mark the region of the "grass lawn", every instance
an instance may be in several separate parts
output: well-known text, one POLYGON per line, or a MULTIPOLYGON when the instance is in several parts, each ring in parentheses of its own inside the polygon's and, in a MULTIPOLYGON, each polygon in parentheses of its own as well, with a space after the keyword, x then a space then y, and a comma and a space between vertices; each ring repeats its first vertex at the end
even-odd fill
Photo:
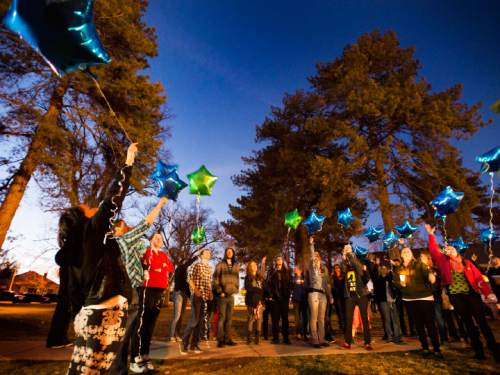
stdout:
MULTIPOLYGON (((207 373, 236 375, 273 374, 333 374, 337 373, 352 374, 483 374, 500 373, 500 367, 490 359, 480 362, 471 359, 473 352, 468 348, 446 348, 442 349, 446 359, 439 361, 433 359, 425 359, 417 352, 412 352, 328 355, 320 356, 244 358, 210 360, 190 359, 159 361, 154 362, 159 369, 158 374, 203 374, 207 373)), ((54 305, 20 305, 0 304, 0 331, 2 340, 45 339, 54 305)), ((67 362, 47 361, 0 361, 0 374, 64 374, 67 368, 67 362)), ((165 340, 168 335, 169 325, 172 310, 170 305, 162 310, 154 335, 156 340, 165 340)), ((245 334, 245 310, 236 310, 234 318, 234 337, 241 340, 245 334)), ((375 314, 372 318, 374 340, 380 341, 382 334, 379 315, 375 314)), ((497 321, 491 324, 498 337, 500 325, 497 321)), ((332 323, 336 328, 336 319, 332 323)))
MULTIPOLYGON (((494 362, 490 361, 481 362, 470 360, 470 353, 465 354, 458 351, 444 350, 445 359, 440 361, 429 359, 423 360, 421 356, 417 353, 353 354, 322 356, 254 358, 247 358, 216 360, 175 360, 175 362, 166 363, 159 361, 154 362, 158 369, 158 374, 229 374, 233 375, 280 374, 296 374, 313 375, 343 373, 344 374, 484 374, 500 373, 499 368, 494 362)), ((52 362, 16 361, 14 362, 0 362, 0 374, 64 374, 67 368, 67 362, 52 362)))

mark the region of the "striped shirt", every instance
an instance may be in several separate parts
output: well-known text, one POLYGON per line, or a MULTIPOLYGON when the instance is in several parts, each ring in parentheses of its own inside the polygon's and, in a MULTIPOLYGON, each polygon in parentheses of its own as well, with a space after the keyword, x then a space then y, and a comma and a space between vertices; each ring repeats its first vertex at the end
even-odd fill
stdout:
MULTIPOLYGON (((187 277, 189 285, 193 284, 196 289, 201 289, 203 299, 207 301, 211 292, 212 284, 212 269, 209 264, 200 261, 191 266, 187 277)), ((192 293, 195 291, 191 291, 192 293)))
POLYGON ((135 227, 123 235, 119 237, 114 238, 117 242, 120 249, 121 255, 131 283, 132 288, 136 288, 142 285, 144 280, 142 261, 142 258, 147 249, 146 245, 142 238, 150 227, 150 225, 143 220, 135 227))

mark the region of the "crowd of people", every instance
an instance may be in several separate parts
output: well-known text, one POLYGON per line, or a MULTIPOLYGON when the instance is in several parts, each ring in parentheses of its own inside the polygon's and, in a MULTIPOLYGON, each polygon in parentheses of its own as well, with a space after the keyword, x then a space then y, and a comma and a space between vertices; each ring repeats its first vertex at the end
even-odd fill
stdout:
POLYGON ((245 272, 244 284, 247 321, 246 344, 259 345, 262 338, 276 344, 290 345, 292 333, 289 322, 289 307, 293 307, 295 339, 306 342, 318 349, 331 345, 338 337, 341 348, 350 349, 359 328, 363 333, 363 348, 372 351, 371 313, 379 310, 384 332, 383 340, 405 346, 404 336, 418 336, 424 357, 443 358, 440 347, 447 342, 462 341, 470 344, 477 359, 485 359, 482 337, 495 360, 500 361, 498 345, 486 318, 488 306, 497 302, 499 287, 493 276, 498 275, 500 262, 497 257, 489 271, 491 283, 471 259, 466 259, 451 246, 439 247, 432 226, 425 225, 429 235, 428 250, 417 255, 401 240, 399 251, 388 259, 369 254, 366 258, 357 257, 349 243, 343 246, 341 260, 336 264, 327 264, 315 247, 314 237, 310 237, 310 252, 291 269, 282 255, 276 256, 271 264, 267 264, 265 256, 259 263, 250 260, 244 268, 237 262, 235 248, 228 246, 221 261, 213 268, 210 263, 212 251, 203 247, 195 257, 175 266, 163 250, 163 239, 159 233, 154 233, 147 242, 143 240, 168 199, 163 198, 137 226, 130 228, 124 220, 113 220, 126 195, 137 148, 135 144, 129 147, 125 164, 108 190, 108 196, 97 209, 82 205, 66 210, 61 216, 59 226, 59 251, 55 259, 60 267, 60 283, 59 298, 47 341, 49 348, 70 345, 66 334, 72 317, 74 321, 75 341, 68 374, 99 373, 126 374, 129 370, 136 374, 155 370, 149 356, 152 336, 168 288, 169 274, 173 274, 173 313, 170 329, 170 340, 179 342, 181 355, 201 353, 200 342, 215 336, 218 348, 237 345, 231 335, 235 297, 240 291, 240 273, 245 272), (180 326, 189 300, 190 316, 184 329, 180 326), (338 330, 332 328, 332 314, 337 314, 338 330), (271 317, 271 329, 269 337, 269 317, 271 317))

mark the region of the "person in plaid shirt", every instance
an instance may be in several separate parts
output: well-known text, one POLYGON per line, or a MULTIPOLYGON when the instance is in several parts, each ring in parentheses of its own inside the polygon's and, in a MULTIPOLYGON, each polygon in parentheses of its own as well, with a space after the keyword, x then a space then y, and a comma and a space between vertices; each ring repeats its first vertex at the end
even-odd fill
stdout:
POLYGON ((184 332, 182 345, 179 352, 183 355, 187 354, 189 348, 196 353, 201 353, 199 346, 200 330, 202 326, 202 319, 201 308, 204 301, 208 301, 213 299, 212 288, 212 269, 209 264, 212 252, 208 249, 202 249, 199 257, 199 261, 193 265, 188 273, 188 281, 191 291, 191 316, 188 324, 184 332))
POLYGON ((136 327, 139 305, 139 299, 137 289, 143 284, 144 278, 142 262, 142 258, 147 249, 147 247, 143 239, 146 233, 150 228, 152 224, 159 214, 162 208, 168 201, 167 197, 162 197, 153 209, 138 225, 131 229, 129 228, 124 220, 120 220, 115 223, 114 232, 114 238, 117 243, 120 250, 122 260, 125 266, 132 288, 132 296, 129 302, 129 307, 126 331, 123 341, 123 345, 121 350, 117 355, 111 367, 112 373, 121 374, 127 374, 128 370, 127 361, 131 334, 136 331, 136 327))

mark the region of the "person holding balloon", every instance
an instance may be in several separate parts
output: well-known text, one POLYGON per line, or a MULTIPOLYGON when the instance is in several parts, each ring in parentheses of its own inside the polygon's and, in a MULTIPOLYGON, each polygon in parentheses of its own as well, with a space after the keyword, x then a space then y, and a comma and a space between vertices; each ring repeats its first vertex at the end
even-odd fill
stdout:
POLYGON ((322 263, 321 257, 319 252, 315 251, 314 242, 314 237, 310 236, 310 263, 306 273, 306 285, 308 293, 308 300, 310 315, 309 323, 311 339, 311 345, 315 348, 319 348, 329 346, 325 339, 325 319, 327 307, 327 303, 333 303, 328 271, 322 263))
POLYGON ((68 371, 69 375, 92 372, 102 374, 109 373, 113 360, 121 349, 126 330, 128 314, 128 304, 131 299, 131 285, 118 243, 113 237, 113 219, 120 208, 128 190, 131 173, 137 151, 137 144, 133 143, 128 147, 125 165, 118 171, 116 179, 109 188, 107 196, 98 209, 83 205, 68 209, 61 216, 59 223, 59 234, 60 242, 67 251, 66 257, 69 261, 71 273, 67 279, 72 311, 78 312, 74 318, 75 344, 68 371))
POLYGON ((435 228, 426 223, 425 227, 429 235, 429 251, 433 261, 437 266, 440 272, 443 286, 447 288, 450 301, 458 315, 464 323, 474 351, 476 359, 485 359, 483 345, 480 339, 478 331, 473 321, 475 321, 484 337, 495 361, 500 362, 500 354, 497 342, 493 333, 486 320, 481 295, 487 301, 493 301, 497 299, 492 292, 489 282, 473 264, 468 259, 463 259, 453 246, 446 246, 443 252, 440 251, 435 235, 435 228))
POLYGON ((350 244, 346 244, 342 251, 343 260, 341 265, 344 276, 345 305, 346 321, 343 348, 350 349, 353 341, 352 334, 353 319, 355 307, 358 306, 360 311, 363 325, 364 343, 365 349, 369 351, 373 350, 371 343, 370 327, 368 315, 368 296, 369 292, 367 286, 369 279, 368 273, 363 270, 363 266, 354 253, 350 244))
POLYGON ((139 297, 137 289, 143 284, 144 276, 142 262, 142 258, 147 249, 147 247, 143 238, 159 214, 162 208, 169 200, 165 197, 161 197, 157 204, 139 224, 133 228, 129 228, 127 224, 124 220, 119 220, 115 222, 114 229, 114 239, 117 243, 120 249, 121 255, 132 287, 128 313, 127 326, 122 349, 117 355, 110 369, 112 373, 121 374, 128 374, 128 357, 130 340, 136 331, 136 326, 139 309, 139 297))

